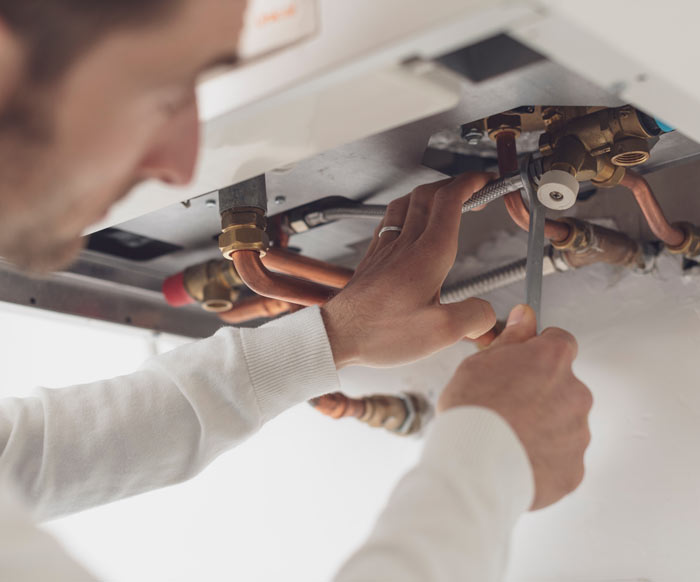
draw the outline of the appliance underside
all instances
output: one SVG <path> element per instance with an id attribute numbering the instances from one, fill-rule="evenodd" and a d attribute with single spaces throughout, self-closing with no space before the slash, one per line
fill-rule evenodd
<path id="1" fill-rule="evenodd" d="M 444 57 L 439 64 L 462 76 L 461 100 L 456 108 L 334 149 L 266 175 L 270 220 L 304 206 L 312 210 L 318 200 L 336 196 L 366 204 L 385 204 L 424 183 L 436 181 L 464 170 L 498 171 L 495 142 L 486 135 L 468 142 L 462 136 L 461 126 L 522 107 L 560 106 L 598 108 L 615 108 L 625 105 L 618 97 L 533 52 L 503 34 L 488 41 L 489 51 L 480 43 Z M 195 264 L 222 258 L 217 242 L 221 229 L 217 192 L 210 192 L 96 233 L 73 267 L 46 280 L 33 279 L 4 264 L 0 268 L 0 300 L 7 302 L 190 337 L 207 337 L 223 324 L 217 316 L 194 305 L 174 309 L 162 298 L 161 285 L 166 278 Z M 687 192 L 655 190 L 668 216 L 700 223 L 700 205 L 691 191 L 693 174 L 700 163 L 700 146 L 675 130 L 653 140 L 650 160 L 634 168 L 655 184 L 671 173 L 689 186 Z M 352 268 L 359 262 L 377 224 L 377 219 L 340 219 L 290 236 L 289 247 L 302 255 Z M 606 220 L 635 240 L 654 240 L 631 196 L 616 189 L 602 189 L 583 182 L 579 201 L 567 214 L 581 218 Z M 469 274 L 467 257 L 476 253 L 479 246 L 497 244 L 498 233 L 516 234 L 520 229 L 510 220 L 502 201 L 495 201 L 480 213 L 467 215 L 463 220 L 459 259 L 447 283 Z M 524 130 L 517 140 L 519 153 L 538 151 L 537 133 Z M 508 260 L 509 249 L 499 262 L 497 251 L 489 253 L 494 264 L 481 266 L 489 270 Z M 487 57 L 500 54 L 500 60 Z"/>

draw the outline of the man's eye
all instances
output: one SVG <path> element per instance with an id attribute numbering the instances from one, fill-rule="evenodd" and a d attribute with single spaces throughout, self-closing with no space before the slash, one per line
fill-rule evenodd
<path id="1" fill-rule="evenodd" d="M 161 104 L 162 111 L 168 116 L 174 116 L 191 104 L 195 96 L 194 91 L 188 91 L 164 100 Z"/>

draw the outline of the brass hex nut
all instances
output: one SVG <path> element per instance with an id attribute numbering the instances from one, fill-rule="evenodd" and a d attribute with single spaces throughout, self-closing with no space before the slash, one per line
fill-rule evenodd
<path id="1" fill-rule="evenodd" d="M 507 114 L 498 114 L 488 118 L 486 123 L 487 127 L 487 131 L 490 138 L 496 139 L 499 134 L 505 131 L 514 133 L 516 137 L 520 135 L 521 131 L 521 120 L 519 115 Z"/>
<path id="2" fill-rule="evenodd" d="M 675 247 L 667 245 L 667 249 L 674 254 L 681 254 L 691 258 L 700 255 L 700 227 L 688 222 L 680 222 L 673 225 L 674 227 L 679 228 L 684 232 L 685 236 L 683 243 Z"/>
<path id="3" fill-rule="evenodd" d="M 591 232 L 590 225 L 583 221 L 569 217 L 564 217 L 557 220 L 570 226 L 570 234 L 568 238 L 563 241 L 559 242 L 552 241 L 552 247 L 559 251 L 580 251 L 586 249 L 590 245 L 591 239 Z"/>
<path id="4" fill-rule="evenodd" d="M 265 230 L 266 226 L 266 220 L 263 213 L 245 209 L 228 211 L 222 214 L 222 233 L 219 238 L 219 247 L 224 257 L 230 259 L 232 254 L 237 251 L 250 250 L 260 252 L 263 256 L 269 248 L 270 244 L 269 237 Z"/>

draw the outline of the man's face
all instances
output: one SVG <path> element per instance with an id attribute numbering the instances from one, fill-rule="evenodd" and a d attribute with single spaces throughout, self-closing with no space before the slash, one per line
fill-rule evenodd
<path id="1" fill-rule="evenodd" d="M 122 28 L 109 33 L 81 56 L 59 80 L 40 90 L 27 79 L 20 81 L 0 107 L 0 255 L 24 268 L 42 272 L 69 264 L 82 247 L 81 234 L 85 228 L 104 217 L 109 207 L 126 194 L 136 183 L 153 178 L 172 184 L 185 184 L 192 179 L 199 142 L 195 86 L 199 75 L 219 64 L 234 60 L 246 0 L 183 0 L 182 8 L 159 24 L 130 31 Z"/>

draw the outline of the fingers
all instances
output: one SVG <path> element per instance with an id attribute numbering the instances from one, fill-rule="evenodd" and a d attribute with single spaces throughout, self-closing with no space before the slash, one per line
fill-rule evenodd
<path id="1" fill-rule="evenodd" d="M 476 339 L 481 337 L 493 329 L 497 321 L 496 315 L 490 304 L 486 301 L 476 298 L 470 298 L 462 302 L 444 305 L 439 307 L 447 317 L 447 321 L 451 331 L 450 332 L 456 340 L 466 337 L 470 339 Z"/>
<path id="2" fill-rule="evenodd" d="M 491 180 L 491 174 L 483 173 L 465 173 L 439 189 L 435 196 L 429 221 L 423 235 L 429 245 L 434 245 L 438 248 L 443 248 L 451 244 L 456 244 L 462 215 L 462 205 L 477 191 L 484 187 Z"/>
<path id="3" fill-rule="evenodd" d="M 392 231 L 386 232 L 379 237 L 379 233 L 383 227 L 392 226 L 403 227 L 410 202 L 411 195 L 407 195 L 393 201 L 389 204 L 384 218 L 375 234 L 375 238 L 376 242 L 374 250 L 378 250 L 395 241 L 401 233 L 397 231 Z"/>
<path id="4" fill-rule="evenodd" d="M 453 179 L 447 179 L 431 184 L 429 184 L 416 188 L 411 195 L 409 207 L 401 236 L 402 240 L 408 243 L 415 241 L 425 230 L 428 224 L 436 193 L 442 188 L 453 182 Z"/>
<path id="5" fill-rule="evenodd" d="M 537 334 L 537 325 L 536 316 L 533 310 L 527 305 L 522 304 L 515 307 L 511 312 L 509 316 L 504 331 L 491 343 L 492 347 L 509 344 L 522 343 L 536 336 Z"/>

